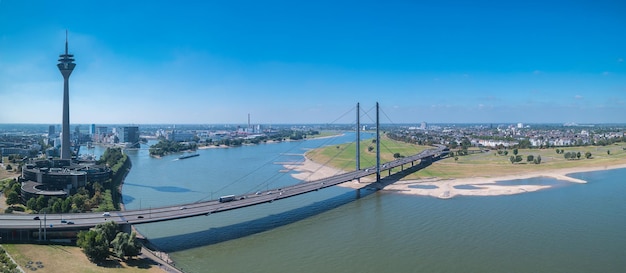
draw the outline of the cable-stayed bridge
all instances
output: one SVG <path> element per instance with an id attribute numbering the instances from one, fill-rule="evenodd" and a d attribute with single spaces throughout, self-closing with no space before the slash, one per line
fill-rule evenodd
<path id="1" fill-rule="evenodd" d="M 413 155 L 380 164 L 380 137 L 377 114 L 377 132 L 376 136 L 377 152 L 376 165 L 365 168 L 360 168 L 358 159 L 356 170 L 341 173 L 328 177 L 312 181 L 302 182 L 288 186 L 243 194 L 222 196 L 218 199 L 146 209 L 90 213 L 74 213 L 37 215 L 29 214 L 0 214 L 0 237 L 10 240 L 30 240 L 34 231 L 39 231 L 39 237 L 43 233 L 46 240 L 46 233 L 55 232 L 70 232 L 88 229 L 107 221 L 114 221 L 125 228 L 129 229 L 130 225 L 167 221 L 199 216 L 203 216 L 267 203 L 308 193 L 348 182 L 357 181 L 364 177 L 376 175 L 376 181 L 372 183 L 362 183 L 363 187 L 356 189 L 357 198 L 360 194 L 360 190 L 367 187 L 379 188 L 381 173 L 387 171 L 390 176 L 393 170 L 403 171 L 418 166 L 425 167 L 449 152 L 444 145 L 438 145 Z M 357 159 L 359 156 L 359 139 L 360 133 L 357 125 Z"/>

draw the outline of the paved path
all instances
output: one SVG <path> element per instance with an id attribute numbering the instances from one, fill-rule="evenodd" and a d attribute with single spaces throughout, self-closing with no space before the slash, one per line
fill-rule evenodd
<path id="1" fill-rule="evenodd" d="M 157 266 L 165 272 L 185 273 L 184 272 L 173 266 L 172 263 L 173 263 L 167 254 L 168 253 L 158 252 L 159 251 L 153 252 L 153 251 L 146 248 L 147 247 L 142 247 L 141 253 L 140 257 L 150 259 L 154 261 L 158 264 L 155 266 Z"/>

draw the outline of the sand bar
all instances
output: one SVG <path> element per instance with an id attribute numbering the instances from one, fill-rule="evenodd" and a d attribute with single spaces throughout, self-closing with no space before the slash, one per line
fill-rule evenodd
<path id="1" fill-rule="evenodd" d="M 541 177 L 546 177 L 573 183 L 586 183 L 586 181 L 566 176 L 569 174 L 613 169 L 626 168 L 626 164 L 587 167 L 581 167 L 557 169 L 534 172 L 530 173 L 514 174 L 504 176 L 482 177 L 475 177 L 455 179 L 445 179 L 431 178 L 415 180 L 407 180 L 397 181 L 383 188 L 383 190 L 413 195 L 428 196 L 445 199 L 457 196 L 489 196 L 506 195 L 526 193 L 551 188 L 551 185 L 497 185 L 498 181 L 520 180 Z M 322 165 L 305 157 L 305 162 L 292 165 L 283 165 L 288 170 L 296 171 L 291 175 L 295 178 L 305 181 L 312 181 L 339 174 L 345 171 Z M 339 186 L 354 188 L 361 188 L 366 184 L 374 181 L 374 176 L 361 178 L 361 184 L 354 181 L 341 184 Z"/>

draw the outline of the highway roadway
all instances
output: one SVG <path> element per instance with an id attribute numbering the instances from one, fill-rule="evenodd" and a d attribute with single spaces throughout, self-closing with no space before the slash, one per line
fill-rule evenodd
<path id="1" fill-rule="evenodd" d="M 359 170 L 343 173 L 330 177 L 308 182 L 304 182 L 285 187 L 235 196 L 233 201 L 223 202 L 214 200 L 171 206 L 138 210 L 112 211 L 106 215 L 101 212 L 97 213 L 39 214 L 0 214 L 0 230 L 36 230 L 44 226 L 48 231 L 55 230 L 67 230 L 86 229 L 107 221 L 114 221 L 119 224 L 139 224 L 172 220 L 212 214 L 256 205 L 291 197 L 329 187 L 371 175 L 376 173 L 375 166 Z M 445 146 L 441 145 L 434 149 L 425 150 L 418 154 L 382 164 L 380 168 L 380 172 L 427 158 L 445 154 Z"/>

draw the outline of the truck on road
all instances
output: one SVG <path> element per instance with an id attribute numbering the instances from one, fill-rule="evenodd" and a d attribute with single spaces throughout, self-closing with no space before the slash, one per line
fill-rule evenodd
<path id="1" fill-rule="evenodd" d="M 234 201 L 235 199 L 235 195 L 225 195 L 227 196 L 222 196 L 219 198 L 219 202 L 223 203 L 226 202 Z"/>

